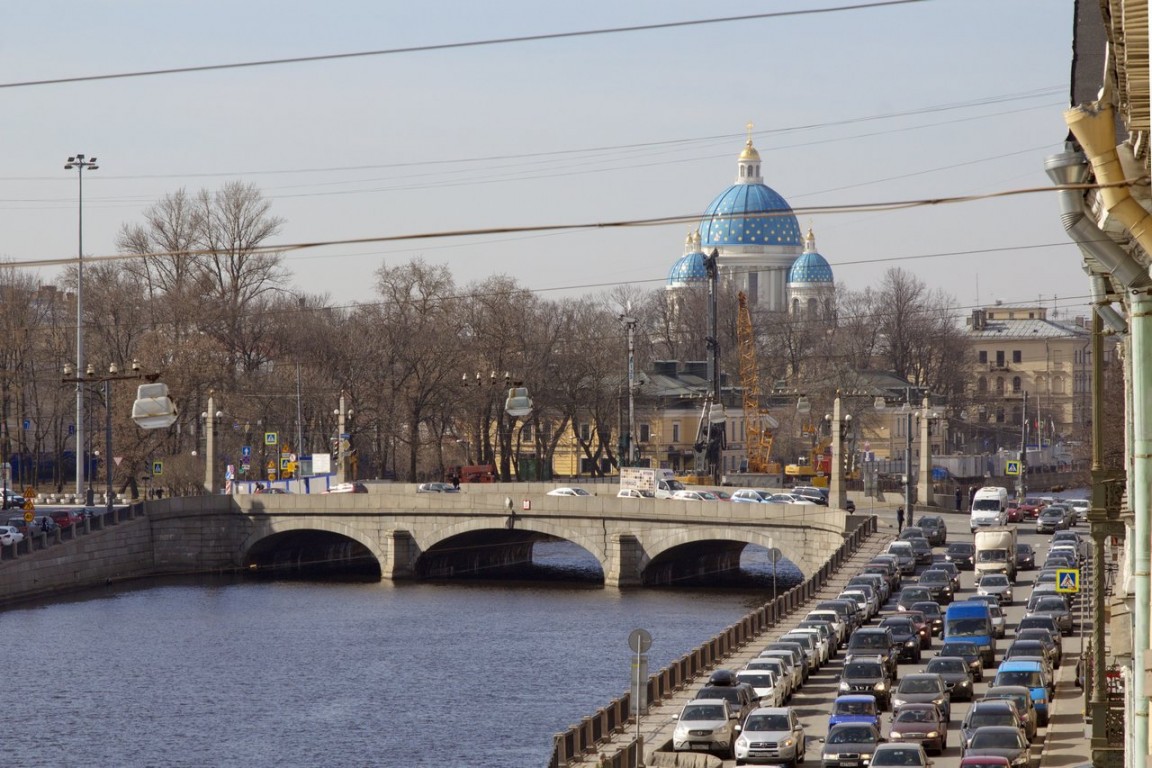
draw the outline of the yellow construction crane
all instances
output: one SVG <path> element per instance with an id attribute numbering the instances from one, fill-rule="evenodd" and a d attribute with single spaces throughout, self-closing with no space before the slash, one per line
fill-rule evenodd
<path id="1" fill-rule="evenodd" d="M 772 430 L 766 424 L 770 417 L 760 404 L 761 393 L 754 335 L 746 295 L 742 292 L 738 293 L 738 318 L 737 329 L 740 352 L 740 364 L 739 368 L 742 388 L 749 473 L 760 474 L 779 471 L 770 460 L 773 438 Z"/>

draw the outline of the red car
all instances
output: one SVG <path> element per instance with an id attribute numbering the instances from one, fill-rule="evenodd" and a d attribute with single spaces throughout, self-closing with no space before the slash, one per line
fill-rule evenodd
<path id="1" fill-rule="evenodd" d="M 1033 497 L 1028 497 L 1018 504 L 1025 518 L 1036 519 L 1046 505 L 1041 499 Z"/>
<path id="2" fill-rule="evenodd" d="M 68 528 L 82 521 L 83 518 L 78 511 L 70 509 L 55 509 L 48 512 L 49 515 L 61 529 Z"/>
<path id="3" fill-rule="evenodd" d="M 1025 519 L 1025 514 L 1018 501 L 1009 501 L 1007 510 L 1006 511 L 1006 521 L 1019 523 Z"/>

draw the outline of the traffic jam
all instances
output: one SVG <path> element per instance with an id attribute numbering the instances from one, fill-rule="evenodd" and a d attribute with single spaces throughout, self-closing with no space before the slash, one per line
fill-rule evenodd
<path id="1" fill-rule="evenodd" d="M 1058 669 L 1069 662 L 1075 667 L 1083 642 L 1070 637 L 1082 626 L 1077 599 L 1089 549 L 1088 536 L 1076 529 L 1085 520 L 1086 504 L 1044 499 L 1009 500 L 1004 488 L 983 488 L 973 497 L 971 514 L 924 514 L 848 580 L 839 596 L 810 603 L 805 614 L 741 669 L 719 669 L 676 715 L 672 750 L 712 753 L 731 765 L 795 766 L 806 762 L 828 768 L 911 766 L 943 768 L 1034 768 L 1038 763 L 1051 715 Z"/>

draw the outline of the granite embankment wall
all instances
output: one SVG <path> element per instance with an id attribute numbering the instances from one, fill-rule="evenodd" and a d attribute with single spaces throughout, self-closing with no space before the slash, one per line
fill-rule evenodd
<path id="1" fill-rule="evenodd" d="M 226 571 L 234 568 L 237 534 L 234 527 L 247 521 L 232 512 L 227 497 L 205 497 L 198 499 L 160 500 L 113 510 L 111 514 L 97 509 L 91 519 L 53 535 L 35 535 L 17 545 L 0 548 L 0 605 L 91 587 L 152 576 Z"/>

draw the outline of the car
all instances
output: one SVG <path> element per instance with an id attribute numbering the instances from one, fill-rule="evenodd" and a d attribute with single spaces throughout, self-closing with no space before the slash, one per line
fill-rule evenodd
<path id="1" fill-rule="evenodd" d="M 775 652 L 791 653 L 793 657 L 793 663 L 800 667 L 803 681 L 807 681 L 813 668 L 807 646 L 798 641 L 788 641 L 778 640 L 768 644 L 762 653 Z"/>
<path id="2" fill-rule="evenodd" d="M 829 728 L 842 723 L 850 723 L 871 725 L 879 730 L 881 726 L 880 710 L 875 696 L 870 694 L 850 694 L 838 696 L 833 702 L 828 724 Z"/>
<path id="3" fill-rule="evenodd" d="M 929 569 L 922 572 L 918 578 L 917 585 L 928 589 L 931 595 L 930 599 L 943 605 L 951 603 L 953 599 L 952 577 L 945 571 L 937 569 Z"/>
<path id="4" fill-rule="evenodd" d="M 31 523 L 25 522 L 22 515 L 10 517 L 5 524 L 10 527 L 14 527 L 26 536 L 44 534 L 52 535 L 59 527 L 55 521 L 47 515 L 37 515 Z"/>
<path id="5" fill-rule="evenodd" d="M 846 646 L 844 659 L 846 663 L 855 659 L 876 659 L 884 665 L 890 678 L 895 680 L 897 676 L 897 668 L 899 651 L 891 630 L 883 626 L 862 628 L 852 633 Z"/>
<path id="6" fill-rule="evenodd" d="M 828 506 L 829 500 L 828 490 L 825 488 L 820 488 L 813 486 L 796 486 L 791 489 L 791 493 L 803 496 L 810 499 L 819 505 Z"/>
<path id="7" fill-rule="evenodd" d="M 68 508 L 57 508 L 59 509 L 45 510 L 56 524 L 62 529 L 67 529 L 83 521 L 83 519 L 77 510 Z"/>
<path id="8" fill-rule="evenodd" d="M 926 751 L 940 754 L 947 748 L 948 734 L 948 725 L 939 708 L 933 704 L 905 704 L 896 708 L 893 713 L 888 741 L 895 743 L 914 743 L 922 745 Z"/>
<path id="9" fill-rule="evenodd" d="M 974 755 L 969 757 L 962 757 L 958 768 L 1011 768 L 1009 761 L 1005 757 L 986 755 L 982 755 L 978 756 Z"/>
<path id="10" fill-rule="evenodd" d="M 1073 525 L 1079 522 L 1086 521 L 1088 513 L 1091 507 L 1091 501 L 1087 499 L 1071 499 L 1066 502 L 1072 509 L 1075 514 L 1075 518 L 1073 521 Z"/>
<path id="11" fill-rule="evenodd" d="M 1005 512 L 1006 522 L 1011 523 L 1018 523 L 1023 521 L 1025 515 L 1018 501 L 1013 500 L 1009 500 Z"/>
<path id="12" fill-rule="evenodd" d="M 1062 662 L 1062 644 L 1057 642 L 1049 631 L 1039 627 L 1022 629 L 1018 627 L 1015 633 L 1015 642 L 1019 642 L 1024 640 L 1040 642 L 1044 647 L 1047 654 L 1055 669 L 1059 669 Z"/>
<path id="13" fill-rule="evenodd" d="M 898 660 L 919 664 L 921 660 L 921 652 L 922 642 L 916 627 L 912 621 L 898 614 L 884 618 L 878 626 L 888 629 L 891 633 L 895 647 L 897 648 Z"/>
<path id="14" fill-rule="evenodd" d="M 711 673 L 706 683 L 709 686 L 732 686 L 737 684 L 736 672 L 729 669 L 717 669 Z"/>
<path id="15" fill-rule="evenodd" d="M 958 657 L 964 659 L 968 665 L 975 681 L 979 682 L 984 679 L 983 655 L 979 644 L 970 640 L 956 639 L 951 640 L 946 638 L 937 653 L 937 657 Z"/>
<path id="16" fill-rule="evenodd" d="M 950 721 L 951 707 L 951 694 L 946 683 L 940 675 L 932 673 L 914 673 L 905 675 L 893 692 L 892 699 L 893 707 L 897 708 L 905 704 L 914 703 L 926 703 L 933 704 L 940 708 L 945 722 Z"/>
<path id="17" fill-rule="evenodd" d="M 1053 617 L 1046 615 L 1026 615 L 1019 620 L 1016 629 L 1017 636 L 1020 636 L 1021 631 L 1029 629 L 1043 629 L 1049 633 L 1054 643 L 1058 646 L 1061 657 L 1062 655 L 1062 634 Z"/>
<path id="18" fill-rule="evenodd" d="M 1049 551 L 1042 566 L 1043 570 L 1054 569 L 1065 569 L 1078 567 L 1078 559 L 1074 553 L 1068 550 L 1062 550 L 1058 549 L 1055 551 Z"/>
<path id="19" fill-rule="evenodd" d="M 837 646 L 841 646 L 846 641 L 848 634 L 848 628 L 840 614 L 830 609 L 809 611 L 805 616 L 802 624 L 809 621 L 822 622 L 829 624 L 836 639 Z"/>
<path id="20" fill-rule="evenodd" d="M 1073 616 L 1064 598 L 1058 595 L 1041 596 L 1029 611 L 1029 615 L 1047 615 L 1052 617 L 1060 631 L 1065 635 L 1071 635 L 1073 628 Z"/>
<path id="21" fill-rule="evenodd" d="M 894 557 L 890 557 L 884 556 L 875 558 L 871 561 L 863 566 L 861 572 L 867 574 L 874 574 L 882 576 L 888 583 L 890 592 L 896 590 L 900 587 L 902 579 L 899 567 Z"/>
<path id="22" fill-rule="evenodd" d="M 737 764 L 758 763 L 782 764 L 795 766 L 804 761 L 806 754 L 806 742 L 804 730 L 792 708 L 774 708 L 762 707 L 754 710 L 747 715 L 739 729 L 739 735 L 735 742 L 734 756 Z"/>
<path id="23" fill-rule="evenodd" d="M 18 543 L 24 540 L 24 535 L 21 530 L 14 526 L 6 525 L 2 525 L 0 528 L 0 534 L 5 534 L 11 538 L 11 543 Z"/>
<path id="24" fill-rule="evenodd" d="M 916 560 L 917 565 L 930 565 L 933 561 L 934 556 L 931 544 L 924 538 L 914 538 L 907 541 L 912 545 Z"/>
<path id="25" fill-rule="evenodd" d="M 980 578 L 976 586 L 977 595 L 989 595 L 997 597 L 1001 605 L 1011 605 L 1013 600 L 1013 590 L 1011 582 L 1008 576 L 1002 573 L 985 573 Z"/>
<path id="26" fill-rule="evenodd" d="M 1063 540 L 1057 541 L 1053 540 L 1048 551 L 1048 557 L 1062 553 L 1067 553 L 1070 559 L 1075 565 L 1079 565 L 1086 557 L 1086 542 Z"/>
<path id="27" fill-rule="evenodd" d="M 1026 497 L 1020 502 L 1019 506 L 1025 518 L 1035 519 L 1046 504 L 1040 497 Z"/>
<path id="28" fill-rule="evenodd" d="M 821 768 L 854 768 L 868 765 L 876 750 L 884 740 L 881 736 L 878 728 L 869 724 L 857 723 L 842 723 L 831 727 L 823 740 L 824 744 L 821 756 Z"/>
<path id="29" fill-rule="evenodd" d="M 561 496 L 588 497 L 593 495 L 583 488 L 577 487 L 557 487 L 547 492 L 546 495 L 553 496 Z"/>
<path id="30" fill-rule="evenodd" d="M 944 617 L 944 613 L 939 604 L 933 601 L 919 601 L 912 604 L 909 612 L 918 612 L 924 615 L 933 636 L 939 636 L 943 634 Z"/>
<path id="31" fill-rule="evenodd" d="M 738 713 L 730 709 L 728 702 L 722 698 L 690 700 L 674 717 L 676 724 L 673 735 L 673 751 L 702 751 L 716 753 L 727 757 L 733 754 L 738 722 Z"/>
<path id="32" fill-rule="evenodd" d="M 443 482 L 428 482 L 417 485 L 416 493 L 456 493 L 461 490 L 451 483 Z"/>
<path id="33" fill-rule="evenodd" d="M 874 658 L 845 660 L 838 689 L 841 694 L 856 693 L 874 695 L 877 705 L 882 711 L 888 709 L 891 701 L 891 676 L 884 662 Z"/>
<path id="34" fill-rule="evenodd" d="M 721 490 L 714 490 L 709 492 L 718 500 L 723 501 L 731 501 L 731 494 L 725 491 Z"/>
<path id="35" fill-rule="evenodd" d="M 348 493 L 368 493 L 367 487 L 364 483 L 356 482 L 347 482 L 334 485 L 324 492 L 329 494 Z"/>
<path id="36" fill-rule="evenodd" d="M 768 498 L 772 495 L 769 491 L 747 488 L 735 490 L 731 495 L 730 501 L 734 503 L 768 503 Z"/>
<path id="37" fill-rule="evenodd" d="M 1029 744 L 1019 729 L 1008 726 L 987 726 L 976 729 L 964 750 L 964 756 L 994 756 L 1005 757 L 1013 768 L 1030 768 Z"/>
<path id="38" fill-rule="evenodd" d="M 1067 530 L 1055 532 L 1051 537 L 1049 553 L 1067 548 L 1075 552 L 1080 561 L 1086 560 L 1088 556 L 1089 542 L 1076 531 Z"/>
<path id="39" fill-rule="evenodd" d="M 983 699 L 974 702 L 963 719 L 960 727 L 961 745 L 967 747 L 970 743 L 973 735 L 979 728 L 991 726 L 1005 726 L 1015 728 L 1027 739 L 1027 727 L 1016 705 L 1012 700 L 998 699 Z"/>
<path id="40" fill-rule="evenodd" d="M 898 766 L 905 768 L 928 768 L 931 764 L 922 746 L 909 744 L 896 744 L 887 743 L 879 745 L 873 753 L 871 764 L 871 768 L 892 768 Z"/>
<path id="41" fill-rule="evenodd" d="M 947 526 L 943 517 L 936 515 L 924 515 L 918 519 L 916 525 L 924 531 L 925 537 L 933 546 L 944 546 L 947 542 Z"/>
<path id="42" fill-rule="evenodd" d="M 1040 640 L 1024 639 L 1016 637 L 1006 650 L 1002 659 L 1006 660 L 1021 657 L 1030 657 L 1041 658 L 1048 669 L 1047 673 L 1054 681 L 1054 671 L 1055 667 L 1052 655 L 1049 650 L 1049 645 Z"/>
<path id="43" fill-rule="evenodd" d="M 0 546 L 4 546 L 13 545 L 15 542 L 14 534 L 4 526 L 4 529 L 0 530 Z M 23 538 L 21 534 L 21 539 Z"/>
<path id="44" fill-rule="evenodd" d="M 998 603 L 995 604 L 989 603 L 989 611 L 991 618 L 994 631 L 997 638 L 1003 638 L 1006 636 L 1007 618 L 1004 611 Z"/>
<path id="45" fill-rule="evenodd" d="M 702 491 L 685 489 L 673 492 L 671 496 L 672 500 L 687 501 L 711 501 L 715 498 L 709 498 L 709 495 Z M 581 494 L 557 494 L 549 491 L 550 495 L 590 495 L 586 491 Z M 583 489 L 574 489 L 578 491 Z"/>
<path id="46" fill-rule="evenodd" d="M 847 640 L 847 634 L 854 630 L 859 626 L 857 621 L 858 607 L 854 601 L 833 599 L 819 601 L 813 608 L 814 611 L 831 610 L 835 611 L 841 618 L 847 627 L 845 634 Z"/>
<path id="47" fill-rule="evenodd" d="M 947 562 L 952 562 L 960 570 L 974 570 L 975 547 L 972 542 L 953 542 L 947 546 L 944 557 Z"/>
<path id="48" fill-rule="evenodd" d="M 886 578 L 876 573 L 861 573 L 850 578 L 845 588 L 851 588 L 857 585 L 866 585 L 875 590 L 881 603 L 886 603 L 891 595 L 891 590 Z"/>
<path id="49" fill-rule="evenodd" d="M 1007 700 L 1012 702 L 1025 725 L 1025 735 L 1030 741 L 1035 738 L 1038 727 L 1038 714 L 1028 688 L 1021 686 L 995 686 L 988 688 L 981 701 Z"/>
<path id="50" fill-rule="evenodd" d="M 3 509 L 19 509 L 24 507 L 26 500 L 24 496 L 10 488 L 3 488 Z"/>
<path id="51" fill-rule="evenodd" d="M 931 591 L 928 587 L 916 585 L 904 587 L 901 591 L 896 604 L 897 611 L 902 611 L 910 609 L 915 603 L 928 601 L 935 602 Z"/>
<path id="52" fill-rule="evenodd" d="M 826 649 L 821 649 L 818 637 L 812 634 L 794 631 L 790 631 L 779 638 L 778 642 L 787 642 L 799 644 L 802 648 L 811 670 L 815 671 L 819 669 L 825 661 Z"/>
<path id="53" fill-rule="evenodd" d="M 1015 661 L 1009 660 L 1001 662 L 993 679 L 992 686 L 1024 686 L 1028 689 L 1037 712 L 1039 726 L 1047 726 L 1049 720 L 1050 682 L 1044 678 L 1044 667 L 1038 662 L 1026 660 Z"/>
<path id="54" fill-rule="evenodd" d="M 1060 505 L 1051 505 L 1043 510 L 1036 519 L 1035 526 L 1035 532 L 1040 533 L 1049 533 L 1068 528 L 1068 517 L 1067 508 Z"/>
<path id="55" fill-rule="evenodd" d="M 906 540 L 910 541 L 917 538 L 926 539 L 926 534 L 924 530 L 918 526 L 910 525 L 904 528 L 902 532 L 897 536 L 898 540 Z"/>
<path id="56" fill-rule="evenodd" d="M 620 489 L 617 494 L 617 498 L 655 499 L 655 491 L 635 489 Z"/>
<path id="57" fill-rule="evenodd" d="M 760 706 L 782 706 L 784 702 L 782 686 L 779 685 L 777 673 L 771 669 L 750 670 L 744 669 L 735 673 L 737 682 L 750 685 L 754 690 Z"/>
<path id="58" fill-rule="evenodd" d="M 748 661 L 744 668 L 738 672 L 738 676 L 744 672 L 756 673 L 769 670 L 775 677 L 775 686 L 778 692 L 777 697 L 780 706 L 787 701 L 793 693 L 793 680 L 792 669 L 784 659 L 771 657 L 759 657 Z M 755 683 L 749 680 L 741 682 L 747 682 L 755 687 Z"/>
<path id="59" fill-rule="evenodd" d="M 873 586 L 869 584 L 856 584 L 847 586 L 841 591 L 840 595 L 852 595 L 857 592 L 862 593 L 866 603 L 868 616 L 870 618 L 878 614 L 883 603 L 879 591 Z"/>
<path id="60" fill-rule="evenodd" d="M 822 643 L 826 644 L 827 650 L 827 656 L 829 659 L 833 658 L 837 655 L 839 647 L 839 640 L 836 629 L 832 622 L 827 620 L 811 619 L 806 618 L 797 624 L 796 630 L 815 630 Z"/>
<path id="61" fill-rule="evenodd" d="M 781 637 L 782 640 L 801 639 L 806 636 L 811 638 L 815 646 L 817 661 L 817 666 L 822 666 L 828 662 L 831 657 L 831 646 L 826 635 L 817 628 L 798 627 L 794 628 Z"/>
<path id="62" fill-rule="evenodd" d="M 759 654 L 759 659 L 769 658 L 783 661 L 786 665 L 789 676 L 789 689 L 792 694 L 801 689 L 804 682 L 804 664 L 801 658 L 797 658 L 797 652 L 791 649 L 786 650 L 766 649 Z"/>
<path id="63" fill-rule="evenodd" d="M 1018 543 L 1016 550 L 1016 563 L 1018 571 L 1027 570 L 1034 570 L 1036 567 L 1036 558 L 1035 551 L 1032 545 L 1027 543 Z"/>
<path id="64" fill-rule="evenodd" d="M 265 486 L 258 482 L 252 492 L 255 495 L 281 495 L 290 493 L 287 489 L 279 487 L 271 487 Z"/>
<path id="65" fill-rule="evenodd" d="M 779 504 L 804 505 L 817 505 L 816 501 L 798 494 L 788 493 L 774 493 L 767 499 L 768 503 Z"/>
<path id="66" fill-rule="evenodd" d="M 732 685 L 707 685 L 697 691 L 693 699 L 697 700 L 714 699 L 721 699 L 726 701 L 730 711 L 734 712 L 737 722 L 741 722 L 746 715 L 757 706 L 757 702 L 754 690 L 750 685 L 739 683 Z"/>
<path id="67" fill-rule="evenodd" d="M 925 668 L 925 672 L 939 675 L 950 688 L 952 700 L 972 701 L 974 688 L 972 672 L 968 664 L 963 658 L 948 656 L 936 656 L 929 661 Z"/>
<path id="68" fill-rule="evenodd" d="M 925 613 L 915 608 L 912 608 L 902 613 L 896 614 L 896 616 L 910 620 L 913 625 L 920 642 L 920 648 L 925 649 L 931 647 L 933 633 L 931 624 Z"/>
<path id="69" fill-rule="evenodd" d="M 946 560 L 935 562 L 930 566 L 933 569 L 943 570 L 948 573 L 952 580 L 953 588 L 953 592 L 961 590 L 961 580 L 960 569 L 952 562 Z"/>
<path id="70" fill-rule="evenodd" d="M 890 542 L 886 549 L 886 553 L 896 555 L 902 575 L 914 575 L 917 562 L 916 552 L 911 542 L 904 540 Z"/>
<path id="71" fill-rule="evenodd" d="M 1072 593 L 1060 593 L 1055 582 L 1034 585 L 1031 593 L 1026 603 L 1026 612 L 1031 613 L 1042 598 L 1047 597 L 1059 597 L 1067 603 L 1071 602 Z"/>

